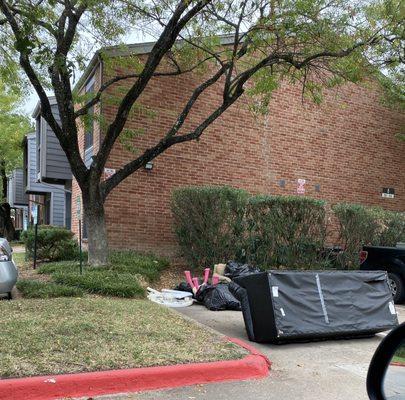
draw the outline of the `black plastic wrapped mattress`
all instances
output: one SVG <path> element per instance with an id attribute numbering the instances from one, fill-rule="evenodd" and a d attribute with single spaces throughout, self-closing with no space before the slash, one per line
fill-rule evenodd
<path id="1" fill-rule="evenodd" d="M 240 277 L 234 280 L 240 287 L 231 284 L 230 291 L 241 301 L 244 320 L 248 336 L 251 341 L 279 343 L 304 340 L 318 340 L 330 338 L 346 338 L 362 336 L 370 336 L 376 333 L 390 329 L 398 325 L 398 321 L 387 278 L 386 272 L 380 271 L 285 271 L 276 270 Z"/>

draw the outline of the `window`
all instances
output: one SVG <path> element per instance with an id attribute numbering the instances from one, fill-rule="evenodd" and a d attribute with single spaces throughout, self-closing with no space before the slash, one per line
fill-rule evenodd
<path id="1" fill-rule="evenodd" d="M 36 157 L 36 161 L 35 178 L 37 177 L 40 172 L 41 156 L 41 116 L 36 117 L 36 151 L 37 155 Z"/>
<path id="2" fill-rule="evenodd" d="M 71 192 L 65 192 L 65 227 L 70 230 L 71 230 L 71 221 L 72 203 L 72 196 Z"/>
<path id="3" fill-rule="evenodd" d="M 52 194 L 48 193 L 45 195 L 44 208 L 44 224 L 47 225 L 51 225 L 51 195 Z"/>
<path id="4" fill-rule="evenodd" d="M 85 151 L 89 149 L 93 146 L 94 121 L 93 119 L 94 113 L 94 109 L 92 106 L 88 111 L 88 123 L 86 127 L 85 138 Z M 94 93 L 94 77 L 93 77 L 86 86 L 86 93 Z"/>

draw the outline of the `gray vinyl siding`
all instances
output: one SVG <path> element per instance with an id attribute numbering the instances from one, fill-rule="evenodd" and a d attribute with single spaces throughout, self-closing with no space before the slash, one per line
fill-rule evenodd
<path id="1" fill-rule="evenodd" d="M 57 185 L 38 182 L 36 157 L 38 148 L 36 144 L 36 133 L 27 135 L 26 150 L 27 174 L 27 184 L 25 188 L 28 194 L 51 194 L 50 224 L 58 226 L 65 226 L 66 211 L 65 210 L 65 191 L 63 185 Z"/>
<path id="2" fill-rule="evenodd" d="M 11 176 L 8 180 L 7 197 L 7 201 L 10 205 L 12 208 L 14 205 L 14 196 L 12 180 Z"/>
<path id="3" fill-rule="evenodd" d="M 39 169 L 41 180 L 45 181 L 70 180 L 72 179 L 71 169 L 66 156 L 59 143 L 59 142 L 54 133 L 46 121 L 40 116 L 40 140 L 38 143 L 40 150 L 40 160 Z M 60 122 L 58 109 L 56 105 L 52 105 L 53 114 L 58 123 Z"/>
<path id="4" fill-rule="evenodd" d="M 13 172 L 9 180 L 9 200 L 10 205 L 15 206 L 26 206 L 28 203 L 28 197 L 24 190 L 23 175 L 23 169 L 17 169 L 13 171 Z"/>
<path id="5" fill-rule="evenodd" d="M 57 226 L 65 226 L 65 192 L 61 190 L 57 191 L 52 192 L 51 204 L 51 224 Z"/>
<path id="6" fill-rule="evenodd" d="M 37 157 L 36 134 L 35 133 L 27 135 L 27 167 L 28 165 L 27 174 L 27 179 L 26 192 L 33 194 L 40 194 L 52 192 L 52 188 L 51 185 L 48 185 L 38 182 L 37 165 Z"/>

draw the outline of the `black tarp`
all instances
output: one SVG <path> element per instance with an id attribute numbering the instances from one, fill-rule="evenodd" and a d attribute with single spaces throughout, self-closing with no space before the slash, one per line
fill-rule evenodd
<path id="1" fill-rule="evenodd" d="M 367 336 L 392 328 L 398 324 L 386 273 L 382 271 L 283 271 L 275 270 L 241 277 L 234 279 L 246 292 L 238 291 L 236 287 L 230 287 L 231 291 L 241 302 L 246 327 L 249 339 L 258 342 L 269 342 L 278 343 L 299 340 L 314 340 L 332 337 L 344 337 Z"/>

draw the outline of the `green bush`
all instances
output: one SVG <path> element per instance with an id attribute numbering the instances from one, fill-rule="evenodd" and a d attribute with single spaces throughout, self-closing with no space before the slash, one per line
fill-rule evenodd
<path id="1" fill-rule="evenodd" d="M 31 280 L 19 280 L 16 285 L 17 289 L 20 291 L 24 298 L 41 298 L 70 297 L 79 297 L 83 296 L 83 290 L 78 288 L 61 285 L 50 282 L 43 282 Z"/>
<path id="2" fill-rule="evenodd" d="M 195 268 L 205 266 L 211 266 L 216 263 L 223 262 L 229 259 L 240 259 L 243 246 L 243 218 L 248 195 L 245 191 L 223 186 L 207 186 L 205 187 L 187 187 L 178 189 L 173 192 L 171 206 L 174 219 L 174 229 L 183 255 L 191 266 Z"/>
<path id="3" fill-rule="evenodd" d="M 323 251 L 326 234 L 325 202 L 306 197 L 288 196 L 268 196 L 260 195 L 251 197 L 247 206 L 245 224 L 246 222 L 247 241 L 246 245 L 247 261 L 265 269 L 270 267 L 305 268 L 320 268 L 324 266 Z"/>
<path id="4" fill-rule="evenodd" d="M 357 269 L 359 266 L 359 253 L 363 245 L 395 246 L 397 242 L 405 241 L 405 213 L 394 212 L 375 207 L 368 207 L 357 204 L 340 203 L 333 206 L 332 209 L 339 222 L 340 228 L 340 235 L 341 241 L 345 250 L 341 257 L 340 263 L 342 268 Z"/>
<path id="5" fill-rule="evenodd" d="M 396 212 L 379 209 L 374 211 L 376 216 L 377 220 L 379 226 L 377 234 L 377 239 L 374 240 L 374 244 L 382 246 L 395 246 L 399 242 L 405 242 L 405 213 Z"/>
<path id="6" fill-rule="evenodd" d="M 61 227 L 51 226 L 38 226 L 37 245 L 37 259 L 43 261 L 47 261 L 70 260 L 78 258 L 78 245 L 74 238 L 74 234 L 69 230 Z M 28 258 L 32 259 L 34 254 L 34 242 L 35 236 L 34 229 L 31 228 L 23 233 L 22 238 L 25 244 Z"/>
<path id="7" fill-rule="evenodd" d="M 56 283 L 78 288 L 82 289 L 89 293 L 128 298 L 145 296 L 145 289 L 140 284 L 138 280 L 134 275 L 128 274 L 121 274 L 113 271 L 103 270 L 99 267 L 99 272 L 89 271 L 86 270 L 83 275 L 68 273 L 56 273 L 52 275 L 52 277 Z"/>

